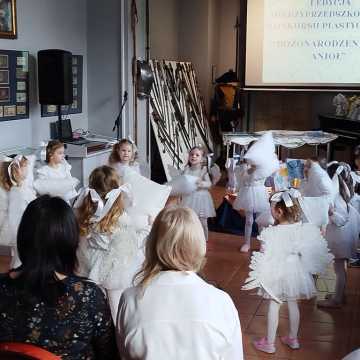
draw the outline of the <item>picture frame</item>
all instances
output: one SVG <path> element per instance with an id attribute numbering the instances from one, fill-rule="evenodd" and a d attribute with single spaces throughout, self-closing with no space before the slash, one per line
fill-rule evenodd
<path id="1" fill-rule="evenodd" d="M 16 4 L 16 0 L 2 0 L 0 3 L 0 38 L 13 39 L 17 39 L 17 25 Z"/>
<path id="2" fill-rule="evenodd" d="M 10 87 L 0 87 L 0 102 L 9 102 L 10 100 Z"/>
<path id="3" fill-rule="evenodd" d="M 9 70 L 0 70 L 0 85 L 8 85 L 9 83 Z"/>

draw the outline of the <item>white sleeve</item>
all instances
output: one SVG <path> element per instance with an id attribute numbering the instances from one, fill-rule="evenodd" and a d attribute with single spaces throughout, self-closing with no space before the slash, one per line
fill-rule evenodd
<path id="1" fill-rule="evenodd" d="M 208 189 L 212 186 L 212 182 L 211 182 L 209 174 L 206 172 L 202 177 L 202 179 L 199 184 L 198 187 L 200 189 Z"/>
<path id="2" fill-rule="evenodd" d="M 232 308 L 232 314 L 231 318 L 235 320 L 235 322 L 234 326 L 230 340 L 229 346 L 226 351 L 223 358 L 225 360 L 243 360 L 243 353 L 242 334 L 239 316 L 238 312 L 233 303 L 232 300 L 230 300 Z"/>
<path id="3" fill-rule="evenodd" d="M 47 179 L 49 177 L 47 169 L 47 165 L 43 166 L 38 169 L 37 170 L 37 179 L 42 179 L 40 180 Z"/>
<path id="4" fill-rule="evenodd" d="M 0 188 L 0 230 L 4 224 L 7 217 L 8 209 L 8 195 L 5 189 Z"/>
<path id="5" fill-rule="evenodd" d="M 20 189 L 14 189 L 14 188 L 10 190 L 9 197 L 9 208 L 8 212 L 9 216 L 9 221 L 10 231 L 13 238 L 14 239 L 16 239 L 17 235 L 17 231 L 23 214 L 28 204 L 27 203 Z"/>

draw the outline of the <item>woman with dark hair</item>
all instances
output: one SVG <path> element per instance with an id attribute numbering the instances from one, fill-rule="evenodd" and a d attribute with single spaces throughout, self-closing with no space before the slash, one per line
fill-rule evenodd
<path id="1" fill-rule="evenodd" d="M 27 342 L 44 348 L 58 355 L 63 359 L 118 359 L 114 333 L 114 329 L 108 304 L 101 290 L 91 281 L 74 275 L 77 264 L 76 252 L 79 239 L 79 231 L 77 221 L 71 209 L 66 202 L 59 198 L 45 195 L 31 202 L 24 213 L 18 230 L 17 239 L 18 252 L 22 265 L 18 268 L 0 276 L 0 342 Z"/>

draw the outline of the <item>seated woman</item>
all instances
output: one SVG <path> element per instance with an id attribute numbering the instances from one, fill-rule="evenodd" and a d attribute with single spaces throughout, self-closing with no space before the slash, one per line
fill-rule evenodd
<path id="1" fill-rule="evenodd" d="M 64 200 L 44 195 L 30 203 L 24 213 L 18 230 L 17 241 L 18 251 L 22 266 L 5 274 L 0 274 L 0 342 L 26 342 L 42 347 L 64 359 L 118 359 L 115 338 L 115 333 L 108 304 L 101 290 L 93 283 L 84 278 L 76 277 L 74 273 L 77 264 L 76 251 L 78 246 L 79 234 L 77 222 L 72 210 Z"/>
<path id="2" fill-rule="evenodd" d="M 229 295 L 207 283 L 195 273 L 201 269 L 205 259 L 206 243 L 202 226 L 195 212 L 188 208 L 164 208 L 156 218 L 146 244 L 146 259 L 137 278 L 139 282 L 137 286 L 125 290 L 120 300 L 117 324 L 117 337 L 120 354 L 126 360 L 191 359 L 201 360 L 206 359 L 243 360 L 243 355 L 241 331 L 238 313 Z"/>

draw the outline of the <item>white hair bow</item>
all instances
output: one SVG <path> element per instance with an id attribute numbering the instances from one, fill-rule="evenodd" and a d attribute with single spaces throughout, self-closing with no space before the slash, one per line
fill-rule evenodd
<path id="1" fill-rule="evenodd" d="M 82 204 L 83 203 L 85 198 L 90 194 L 91 200 L 93 202 L 97 204 L 97 208 L 94 215 L 96 217 L 100 216 L 102 211 L 104 207 L 104 205 L 103 201 L 98 193 L 93 189 L 88 187 L 81 189 L 80 193 L 73 206 L 75 208 L 79 208 Z"/>
<path id="2" fill-rule="evenodd" d="M 334 175 L 333 176 L 332 181 L 335 193 L 333 194 L 336 195 L 340 192 L 340 184 L 339 177 L 342 172 L 345 171 L 350 174 L 351 169 L 349 165 L 347 164 L 342 164 L 338 162 L 336 161 L 332 161 L 326 166 L 328 167 L 332 165 L 339 164 L 341 164 L 337 168 Z M 349 199 L 351 197 L 351 193 L 346 183 L 347 182 L 342 181 L 346 195 Z"/>
<path id="3" fill-rule="evenodd" d="M 297 189 L 292 188 L 273 194 L 270 198 L 270 202 L 279 202 L 283 200 L 285 204 L 286 207 L 290 207 L 294 206 L 294 204 L 293 199 L 297 199 L 299 201 L 301 198 L 301 194 Z"/>
<path id="4" fill-rule="evenodd" d="M 128 197 L 128 198 L 132 199 L 132 196 L 131 185 L 127 183 L 125 184 L 112 190 L 105 195 L 105 205 L 101 212 L 98 216 L 94 215 L 94 221 L 99 222 L 106 216 L 111 209 L 113 205 L 123 191 Z"/>
<path id="5" fill-rule="evenodd" d="M 13 177 L 12 172 L 11 170 L 14 165 L 20 168 L 20 162 L 23 158 L 23 155 L 18 155 L 14 158 L 13 158 L 8 167 L 8 172 L 9 178 L 12 184 L 16 186 L 17 184 Z"/>

